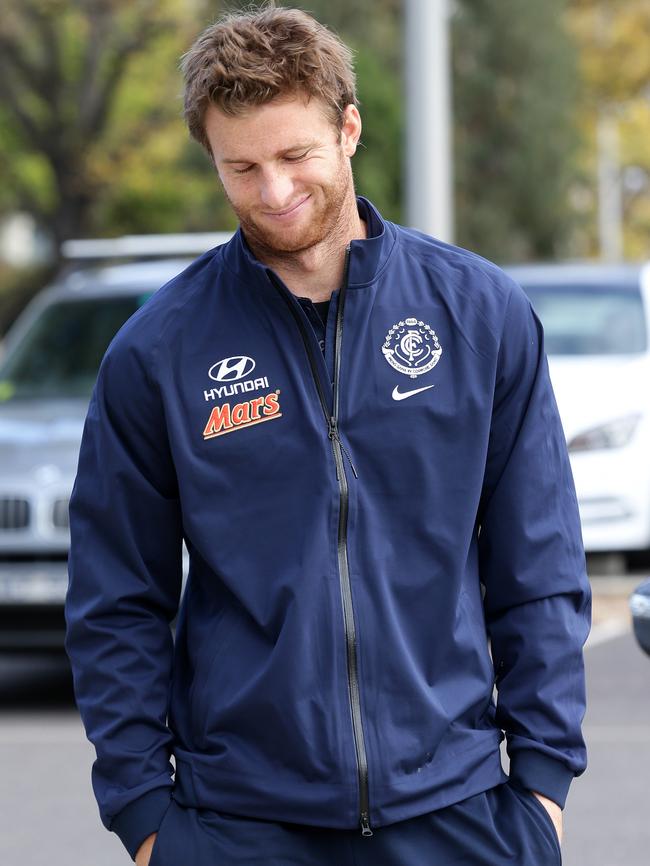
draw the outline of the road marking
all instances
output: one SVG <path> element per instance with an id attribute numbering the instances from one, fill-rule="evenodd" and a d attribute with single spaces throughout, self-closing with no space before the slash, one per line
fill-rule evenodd
<path id="1" fill-rule="evenodd" d="M 587 649 L 597 646 L 622 636 L 631 631 L 631 625 L 628 619 L 619 618 L 605 621 L 597 625 L 593 626 L 586 643 Z"/>

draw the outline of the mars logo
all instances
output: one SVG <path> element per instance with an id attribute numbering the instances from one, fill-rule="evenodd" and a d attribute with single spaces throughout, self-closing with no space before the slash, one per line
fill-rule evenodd
<path id="1" fill-rule="evenodd" d="M 234 356 L 229 358 L 223 359 L 213 365 L 208 372 L 209 377 L 220 382 L 232 382 L 243 378 L 251 374 L 256 365 L 252 358 L 245 356 Z"/>
<path id="2" fill-rule="evenodd" d="M 262 396 L 235 405 L 225 404 L 213 408 L 203 433 L 203 439 L 210 439 L 246 427 L 255 425 L 276 418 L 282 417 L 280 410 L 279 399 L 280 389 Z"/>
<path id="3" fill-rule="evenodd" d="M 388 363 L 396 370 L 413 378 L 429 371 L 437 364 L 443 352 L 435 332 L 429 325 L 413 317 L 397 322 L 388 332 L 382 347 L 382 352 Z"/>

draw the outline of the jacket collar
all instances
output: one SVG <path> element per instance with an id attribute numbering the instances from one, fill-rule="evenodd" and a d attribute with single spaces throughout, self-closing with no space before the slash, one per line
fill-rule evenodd
<path id="1" fill-rule="evenodd" d="M 396 232 L 392 223 L 384 220 L 371 202 L 358 195 L 357 202 L 360 215 L 366 222 L 369 236 L 364 240 L 352 240 L 349 268 L 348 288 L 358 288 L 373 282 L 385 265 L 393 250 L 396 240 Z M 266 280 L 267 267 L 258 261 L 249 249 L 240 226 L 230 241 L 222 248 L 224 260 L 228 268 L 238 276 L 247 280 Z"/>

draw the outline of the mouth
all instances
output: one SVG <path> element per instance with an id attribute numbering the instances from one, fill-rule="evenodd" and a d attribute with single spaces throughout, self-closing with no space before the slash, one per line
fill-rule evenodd
<path id="1" fill-rule="evenodd" d="M 312 195 L 308 194 L 301 199 L 282 211 L 270 212 L 263 212 L 264 216 L 279 220 L 290 218 L 297 214 L 301 210 L 303 206 L 309 199 Z"/>

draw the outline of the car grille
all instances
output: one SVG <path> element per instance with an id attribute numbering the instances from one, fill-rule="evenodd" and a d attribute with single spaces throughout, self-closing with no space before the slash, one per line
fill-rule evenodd
<path id="1" fill-rule="evenodd" d="M 69 514 L 68 510 L 69 506 L 69 501 L 66 497 L 65 499 L 59 499 L 54 502 L 52 518 L 54 527 L 61 529 L 69 529 Z"/>
<path id="2" fill-rule="evenodd" d="M 8 531 L 25 529 L 29 526 L 30 520 L 30 505 L 29 501 L 21 498 L 14 498 L 4 497 L 0 499 L 0 531 Z"/>

